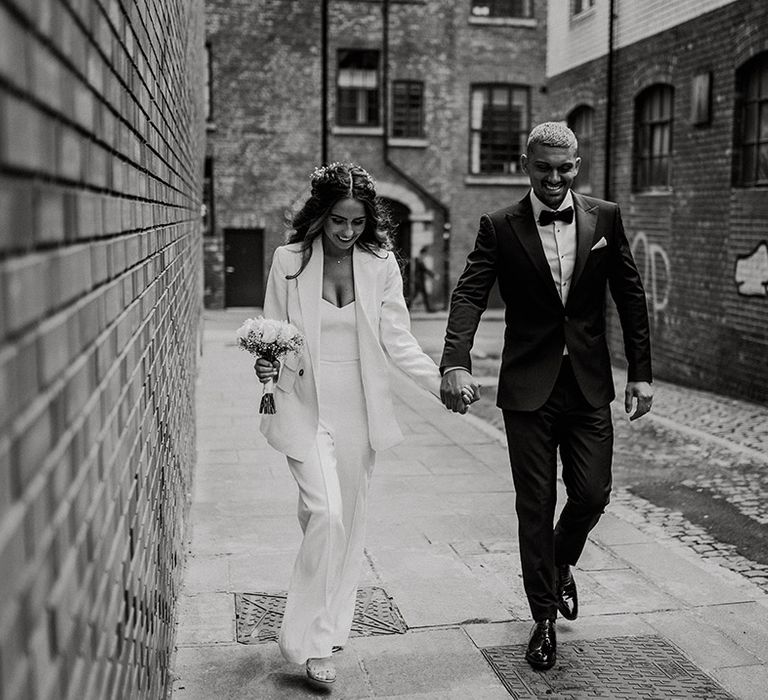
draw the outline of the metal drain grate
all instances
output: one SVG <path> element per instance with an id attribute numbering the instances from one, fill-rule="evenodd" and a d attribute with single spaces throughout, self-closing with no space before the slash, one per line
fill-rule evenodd
<path id="1" fill-rule="evenodd" d="M 235 595 L 236 628 L 237 642 L 245 644 L 253 644 L 277 640 L 287 597 L 284 593 L 273 594 L 263 593 L 243 593 Z M 408 629 L 399 611 L 384 589 L 377 587 L 358 588 L 351 632 L 351 636 L 364 636 L 394 634 L 404 634 Z"/>
<path id="2" fill-rule="evenodd" d="M 541 697 L 556 697 L 560 700 L 583 698 L 602 698 L 606 700 L 679 698 L 708 700 L 733 699 L 731 695 L 691 662 L 683 657 L 678 649 L 659 636 L 633 636 L 574 642 L 558 644 L 558 662 L 553 668 L 545 672 L 534 671 L 524 659 L 526 645 L 513 645 L 482 648 L 483 654 L 512 697 L 521 700 L 534 700 Z"/>
<path id="3" fill-rule="evenodd" d="M 245 593 L 235 594 L 236 634 L 237 642 L 245 644 L 252 644 L 277 640 L 280 626 L 285 607 L 286 599 L 285 594 Z"/>

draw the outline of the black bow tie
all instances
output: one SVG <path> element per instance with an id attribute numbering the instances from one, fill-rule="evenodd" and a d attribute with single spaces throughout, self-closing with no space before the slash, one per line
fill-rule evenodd
<path id="1" fill-rule="evenodd" d="M 539 216 L 539 223 L 541 226 L 545 226 L 549 225 L 555 221 L 559 220 L 569 224 L 572 223 L 574 214 L 573 208 L 569 206 L 569 207 L 558 211 L 542 210 Z"/>

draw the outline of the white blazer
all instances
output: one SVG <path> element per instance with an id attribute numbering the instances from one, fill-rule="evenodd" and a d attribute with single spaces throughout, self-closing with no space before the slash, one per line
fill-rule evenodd
<path id="1" fill-rule="evenodd" d="M 392 252 L 381 251 L 377 256 L 355 247 L 352 256 L 354 279 L 356 322 L 363 389 L 366 402 L 370 445 L 376 451 L 387 449 L 401 441 L 403 436 L 395 417 L 389 379 L 388 358 L 399 368 L 423 387 L 438 397 L 441 378 L 438 367 L 422 350 L 410 330 L 410 316 L 404 300 L 401 271 Z M 300 357 L 288 355 L 281 367 L 274 393 L 276 413 L 262 415 L 261 430 L 272 447 L 297 461 L 303 461 L 315 440 L 319 418 L 316 378 L 318 370 L 323 269 L 322 235 L 312 244 L 312 255 L 306 267 L 296 279 L 285 279 L 300 269 L 302 257 L 298 243 L 281 246 L 275 251 L 266 289 L 264 312 L 266 318 L 289 321 L 303 333 L 305 341 Z"/>

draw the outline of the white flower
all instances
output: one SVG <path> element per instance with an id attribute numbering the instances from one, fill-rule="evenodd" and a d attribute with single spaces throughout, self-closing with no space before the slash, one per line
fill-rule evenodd
<path id="1" fill-rule="evenodd" d="M 296 327 L 286 321 L 267 319 L 260 317 L 253 319 L 249 319 L 237 330 L 236 335 L 237 344 L 243 349 L 259 357 L 263 357 L 269 360 L 279 359 L 290 352 L 299 353 L 304 343 L 304 338 Z"/>
<path id="2" fill-rule="evenodd" d="M 272 343 L 277 340 L 279 331 L 278 325 L 273 321 L 269 320 L 265 320 L 262 326 L 260 340 L 264 343 Z"/>

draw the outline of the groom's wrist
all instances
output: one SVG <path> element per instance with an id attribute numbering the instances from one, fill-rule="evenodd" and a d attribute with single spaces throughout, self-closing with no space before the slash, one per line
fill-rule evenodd
<path id="1" fill-rule="evenodd" d="M 463 370 L 469 372 L 469 371 L 466 367 L 460 366 L 453 366 L 449 367 L 443 368 L 442 373 L 443 376 L 447 375 L 450 372 L 458 370 Z"/>

